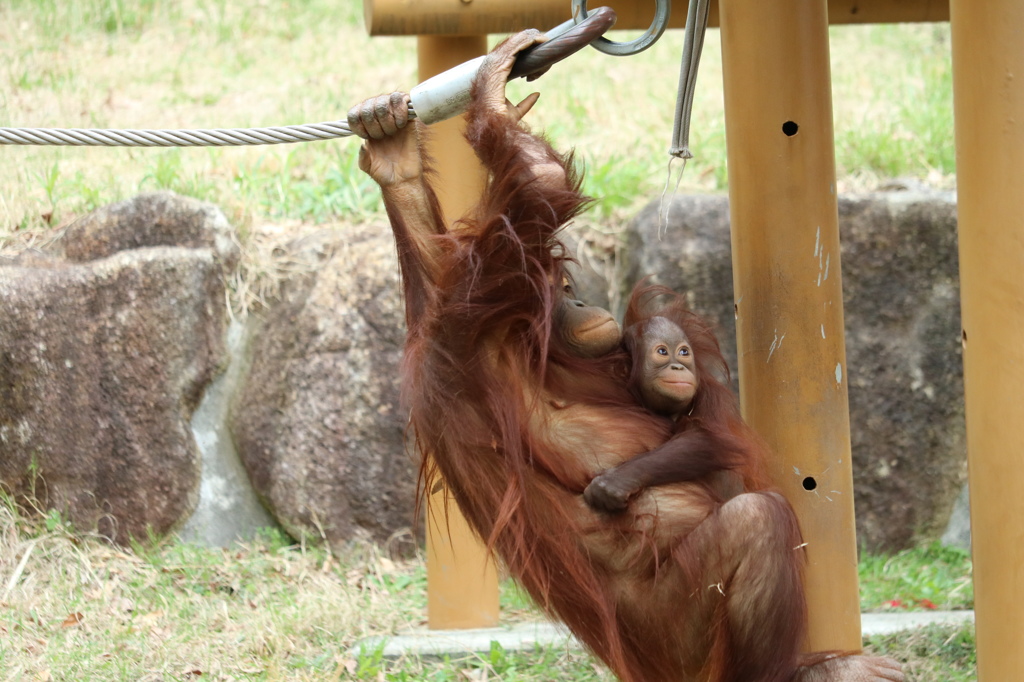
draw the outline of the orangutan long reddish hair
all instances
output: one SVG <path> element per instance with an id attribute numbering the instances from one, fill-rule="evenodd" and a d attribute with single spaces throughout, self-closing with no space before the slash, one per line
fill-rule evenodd
<path id="1" fill-rule="evenodd" d="M 404 396 L 423 461 L 421 477 L 427 491 L 442 477 L 467 520 L 538 603 L 569 625 L 570 630 L 625 681 L 781 682 L 791 680 L 900 680 L 899 672 L 874 658 L 821 656 L 801 659 L 798 650 L 805 624 L 799 527 L 787 502 L 773 493 L 744 493 L 727 500 L 704 478 L 642 490 L 621 514 L 596 513 L 581 496 L 595 476 L 667 442 L 677 425 L 644 409 L 627 387 L 631 362 L 606 311 L 584 307 L 565 293 L 564 253 L 555 232 L 586 206 L 572 163 L 519 123 L 537 97 L 506 107 L 504 85 L 516 53 L 539 39 L 530 31 L 509 39 L 489 55 L 474 86 L 467 137 L 491 176 L 484 198 L 458 230 L 446 231 L 420 152 L 417 126 L 408 125 L 408 97 L 398 93 L 369 100 L 349 112 L 352 129 L 367 140 L 359 164 L 380 184 L 397 243 L 406 301 L 408 339 L 403 365 Z M 692 415 L 713 441 L 733 444 L 711 468 L 739 471 L 748 484 L 757 484 L 760 450 L 745 435 L 733 401 L 722 384 L 708 379 Z M 701 346 L 707 377 L 721 357 L 707 330 L 687 329 Z M 719 450 L 710 446 L 699 455 L 714 458 Z"/>

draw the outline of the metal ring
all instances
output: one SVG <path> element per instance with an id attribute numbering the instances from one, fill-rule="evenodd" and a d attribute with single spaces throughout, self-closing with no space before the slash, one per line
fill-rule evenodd
<path id="1" fill-rule="evenodd" d="M 656 42 L 664 32 L 667 27 L 671 6 L 671 0 L 655 0 L 656 6 L 654 19 L 649 29 L 641 36 L 633 41 L 623 42 L 615 42 L 602 37 L 593 42 L 592 46 L 602 52 L 616 56 L 628 56 L 644 51 Z M 572 0 L 572 12 L 573 20 L 577 23 L 587 18 L 586 0 Z"/>

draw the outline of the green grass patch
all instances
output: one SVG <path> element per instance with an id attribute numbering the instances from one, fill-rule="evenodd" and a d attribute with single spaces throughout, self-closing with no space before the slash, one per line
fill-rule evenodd
<path id="1" fill-rule="evenodd" d="M 973 609 L 972 565 L 969 551 L 933 544 L 902 551 L 890 556 L 878 555 L 862 555 L 859 567 L 862 611 L 935 610 Z"/>
<path id="2" fill-rule="evenodd" d="M 955 148 L 953 135 L 952 68 L 948 24 L 906 26 L 886 25 L 854 28 L 835 27 L 830 30 L 834 45 L 840 45 L 840 59 L 834 56 L 837 171 L 839 178 L 863 175 L 885 178 L 908 176 L 937 180 L 955 174 Z M 849 44 L 852 37 L 859 38 L 856 46 Z M 851 48 L 860 51 L 860 56 L 851 55 Z"/>
<path id="3" fill-rule="evenodd" d="M 179 20 L 174 3 L 157 0 L 82 0 L 78 2 L 66 2 L 59 0 L 9 0 L 9 10 L 31 20 L 35 26 L 45 32 L 47 40 L 55 46 L 72 35 L 83 33 L 125 34 L 130 33 L 137 34 L 158 19 Z"/>
<path id="4" fill-rule="evenodd" d="M 295 149 L 284 155 L 284 166 L 276 170 L 264 165 L 262 158 L 252 165 L 238 168 L 233 174 L 234 186 L 242 203 L 255 207 L 260 214 L 277 218 L 294 218 L 319 223 L 334 219 L 362 220 L 381 213 L 383 208 L 379 190 L 374 182 L 358 169 L 358 144 L 344 145 L 336 143 L 317 143 L 329 148 L 308 158 L 308 150 Z"/>

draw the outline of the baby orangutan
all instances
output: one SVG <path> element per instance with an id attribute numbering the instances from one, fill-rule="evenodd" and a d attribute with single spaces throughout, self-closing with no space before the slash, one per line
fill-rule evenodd
<path id="1" fill-rule="evenodd" d="M 743 423 L 727 386 L 715 376 L 715 369 L 727 379 L 727 370 L 716 339 L 708 326 L 686 308 L 681 297 L 664 287 L 642 287 L 634 291 L 623 341 L 632 361 L 629 389 L 647 409 L 670 420 L 673 425 L 673 436 L 656 449 L 637 456 L 595 477 L 584 493 L 587 503 L 596 510 L 615 513 L 624 510 L 631 499 L 647 488 L 685 481 L 704 481 L 723 502 L 747 490 L 755 490 L 767 486 L 761 467 L 763 457 L 755 436 Z M 652 313 L 641 313 L 656 298 L 667 298 L 671 301 Z"/>

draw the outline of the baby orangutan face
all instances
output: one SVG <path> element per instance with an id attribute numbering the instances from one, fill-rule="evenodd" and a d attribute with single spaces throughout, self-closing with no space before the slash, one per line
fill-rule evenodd
<path id="1" fill-rule="evenodd" d="M 618 324 L 610 312 L 602 308 L 588 305 L 577 299 L 571 283 L 566 279 L 562 281 L 562 302 L 556 309 L 555 325 L 574 354 L 586 358 L 597 358 L 609 353 L 617 347 L 621 339 L 621 332 Z"/>
<path id="2" fill-rule="evenodd" d="M 650 410 L 674 417 L 686 412 L 690 407 L 699 385 L 694 355 L 688 338 L 679 326 L 663 317 L 654 317 L 648 322 L 638 345 L 640 356 L 634 358 L 634 362 L 643 362 L 641 393 L 644 405 Z"/>

